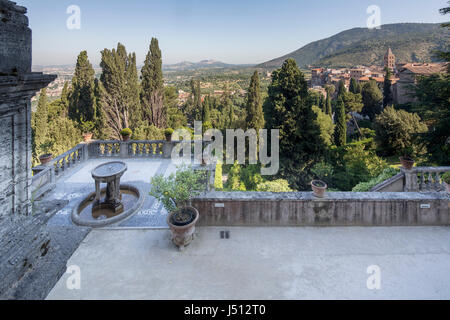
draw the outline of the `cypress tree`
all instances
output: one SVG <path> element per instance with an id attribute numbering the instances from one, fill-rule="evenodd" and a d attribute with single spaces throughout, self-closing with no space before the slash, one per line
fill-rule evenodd
<path id="1" fill-rule="evenodd" d="M 332 116 L 332 104 L 330 94 L 327 94 L 326 103 L 326 112 L 325 112 L 327 115 Z"/>
<path id="2" fill-rule="evenodd" d="M 251 79 L 250 84 L 248 91 L 246 108 L 247 114 L 246 121 L 247 129 L 255 129 L 257 133 L 264 127 L 264 117 L 262 105 L 262 98 L 260 88 L 260 82 L 259 75 L 257 71 L 255 71 Z"/>
<path id="3" fill-rule="evenodd" d="M 72 91 L 69 98 L 69 118 L 80 124 L 85 121 L 95 121 L 97 111 L 96 110 L 94 91 L 94 84 L 95 72 L 91 64 L 88 59 L 87 51 L 82 51 L 78 57 L 73 79 L 72 80 Z"/>
<path id="4" fill-rule="evenodd" d="M 360 93 L 359 91 L 358 93 L 358 85 L 355 79 L 353 78 L 351 78 L 350 84 L 349 91 L 355 94 Z"/>
<path id="5" fill-rule="evenodd" d="M 383 90 L 383 106 L 384 108 L 393 103 L 393 95 L 391 89 L 392 84 L 391 77 L 391 73 L 389 69 L 390 68 L 386 68 L 386 72 L 384 81 Z"/>
<path id="6" fill-rule="evenodd" d="M 32 115 L 32 126 L 33 148 L 33 153 L 36 157 L 39 150 L 40 145 L 44 143 L 47 139 L 49 130 L 48 125 L 48 112 L 47 93 L 46 95 L 47 89 L 43 88 L 40 93 L 38 104 L 36 110 Z"/>
<path id="7" fill-rule="evenodd" d="M 152 124 L 153 124 L 159 128 L 163 128 L 166 124 L 166 117 L 167 119 L 166 109 L 164 106 L 164 89 L 162 67 L 162 56 L 158 41 L 156 38 L 152 38 L 151 41 L 149 50 L 143 67 L 141 71 L 142 87 L 141 100 L 143 109 L 142 116 Z"/>
<path id="8" fill-rule="evenodd" d="M 370 80 L 368 83 L 364 84 L 362 92 L 362 99 L 364 106 L 362 110 L 362 114 L 368 116 L 373 121 L 377 115 L 381 113 L 382 111 L 383 99 L 383 95 L 377 84 L 374 80 Z"/>
<path id="9" fill-rule="evenodd" d="M 203 113 L 202 120 L 205 124 L 205 122 L 210 122 L 210 117 L 211 103 L 211 99 L 209 95 L 207 97 L 206 95 L 203 105 Z"/>
<path id="10" fill-rule="evenodd" d="M 347 93 L 347 90 L 343 81 L 341 81 L 343 80 L 339 81 L 338 86 L 338 97 L 341 97 Z"/>
<path id="11" fill-rule="evenodd" d="M 136 65 L 136 57 L 134 53 L 127 54 L 126 49 L 123 45 L 119 43 L 116 49 L 106 49 L 102 51 L 102 60 L 100 65 L 102 69 L 99 86 L 101 94 L 101 99 L 100 101 L 105 123 L 112 131 L 110 136 L 116 138 L 120 138 L 120 131 L 125 128 L 134 128 L 135 122 L 132 120 L 138 118 L 140 112 L 139 89 L 140 91 Z"/>
<path id="12" fill-rule="evenodd" d="M 345 106 L 343 101 L 340 97 L 337 102 L 335 116 L 335 126 L 336 124 L 334 138 L 336 146 L 341 147 L 339 146 L 343 146 L 346 144 L 347 128 L 346 119 Z"/>

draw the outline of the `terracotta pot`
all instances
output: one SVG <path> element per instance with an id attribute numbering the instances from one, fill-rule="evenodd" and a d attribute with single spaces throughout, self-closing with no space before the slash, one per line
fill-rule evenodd
<path id="1" fill-rule="evenodd" d="M 313 180 L 311 183 L 312 189 L 314 193 L 315 196 L 319 198 L 323 198 L 327 189 L 327 185 L 325 182 L 318 180 Z"/>
<path id="2" fill-rule="evenodd" d="M 91 133 L 85 133 L 84 135 L 83 133 L 83 138 L 84 142 L 90 142 L 92 138 L 93 134 Z"/>
<path id="3" fill-rule="evenodd" d="M 129 136 L 122 136 L 123 141 L 126 142 L 130 140 L 131 136 L 127 135 Z"/>
<path id="4" fill-rule="evenodd" d="M 190 244 L 194 238 L 195 228 L 197 222 L 199 218 L 199 214 L 198 210 L 192 207 L 185 207 L 179 210 L 187 209 L 190 210 L 194 213 L 195 217 L 193 221 L 187 225 L 181 226 L 174 225 L 171 221 L 172 216 L 177 212 L 169 214 L 167 218 L 167 224 L 169 225 L 172 235 L 172 241 L 175 245 L 181 249 Z"/>
<path id="5" fill-rule="evenodd" d="M 413 167 L 415 162 L 414 159 L 413 159 L 409 157 L 399 157 L 400 161 L 404 169 L 409 170 L 411 170 Z"/>
<path id="6" fill-rule="evenodd" d="M 445 182 L 446 191 L 449 195 L 450 193 L 450 184 L 446 183 Z"/>
<path id="7" fill-rule="evenodd" d="M 53 155 L 51 154 L 47 154 L 40 156 L 39 159 L 42 165 L 48 165 L 53 159 Z"/>

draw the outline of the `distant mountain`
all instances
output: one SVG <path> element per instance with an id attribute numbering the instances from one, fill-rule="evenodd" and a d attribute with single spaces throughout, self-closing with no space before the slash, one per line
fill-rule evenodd
<path id="1" fill-rule="evenodd" d="M 214 60 L 203 60 L 196 63 L 186 61 L 175 64 L 163 65 L 163 70 L 170 71 L 184 71 L 200 69 L 214 69 L 219 68 L 223 69 L 234 68 L 239 68 L 251 66 L 252 65 L 239 65 L 229 64 Z"/>
<path id="2" fill-rule="evenodd" d="M 342 32 L 329 38 L 310 43 L 298 50 L 279 58 L 264 63 L 257 66 L 263 68 L 279 68 L 287 58 L 294 58 L 301 67 L 305 67 L 309 65 L 329 67 L 349 67 L 357 65 L 382 65 L 385 52 L 389 46 L 397 58 L 397 62 L 409 62 L 436 61 L 434 50 L 447 50 L 450 45 L 450 38 L 447 29 L 443 28 L 438 24 L 402 23 L 385 25 L 378 29 L 356 28 Z"/>

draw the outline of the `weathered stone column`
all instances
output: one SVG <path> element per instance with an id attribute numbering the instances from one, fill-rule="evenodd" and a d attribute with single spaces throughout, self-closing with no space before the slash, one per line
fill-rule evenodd
<path id="1" fill-rule="evenodd" d="M 0 0 L 0 143 L 0 216 L 11 214 L 19 214 L 28 215 L 31 211 L 31 97 L 42 88 L 46 86 L 57 77 L 53 75 L 45 75 L 31 72 L 31 31 L 28 27 L 28 19 L 25 15 L 26 8 L 18 6 L 13 2 L 5 0 Z"/>

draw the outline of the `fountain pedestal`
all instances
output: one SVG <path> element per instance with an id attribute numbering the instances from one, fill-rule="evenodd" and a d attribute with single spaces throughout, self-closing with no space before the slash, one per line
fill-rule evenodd
<path id="1" fill-rule="evenodd" d="M 92 171 L 92 176 L 95 181 L 95 194 L 96 194 L 92 209 L 92 212 L 95 217 L 95 212 L 106 209 L 111 210 L 116 214 L 122 213 L 124 211 L 124 207 L 121 201 L 122 199 L 120 189 L 120 179 L 127 170 L 127 165 L 123 162 L 117 161 L 100 165 Z M 107 183 L 106 194 L 104 199 L 101 198 L 101 183 Z"/>

